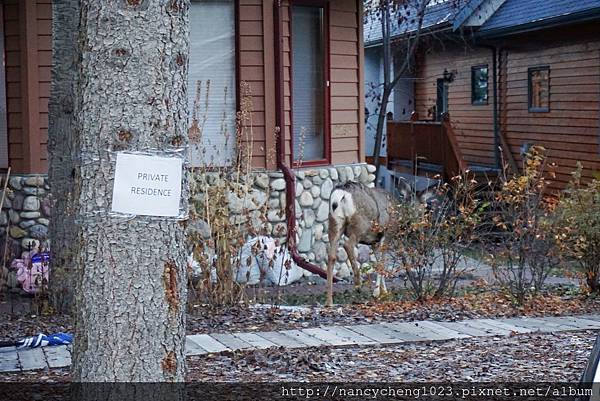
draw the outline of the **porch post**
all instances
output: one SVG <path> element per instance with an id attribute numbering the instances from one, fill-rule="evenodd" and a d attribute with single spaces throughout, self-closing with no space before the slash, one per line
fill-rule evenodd
<path id="1" fill-rule="evenodd" d="M 20 39 L 21 88 L 22 114 L 22 136 L 23 170 L 19 173 L 43 173 L 41 162 L 40 131 L 39 100 L 38 47 L 37 38 L 38 34 L 37 25 L 37 4 L 35 0 L 23 0 L 19 5 Z"/>

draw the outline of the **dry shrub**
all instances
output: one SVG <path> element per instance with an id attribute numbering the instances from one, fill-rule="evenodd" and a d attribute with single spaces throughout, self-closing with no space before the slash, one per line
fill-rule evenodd
<path id="1" fill-rule="evenodd" d="M 538 294 L 550 272 L 561 264 L 561 253 L 557 243 L 559 228 L 555 215 L 556 198 L 548 195 L 548 177 L 554 177 L 552 169 L 547 166 L 544 148 L 535 146 L 524 156 L 523 173 L 504 180 L 502 187 L 496 193 L 492 201 L 493 219 L 495 230 L 495 240 L 488 243 L 489 259 L 495 278 L 500 284 L 513 298 L 516 303 L 522 305 L 528 297 Z"/>
<path id="2" fill-rule="evenodd" d="M 236 283 L 237 270 L 244 264 L 250 264 L 252 260 L 241 260 L 241 250 L 248 237 L 259 235 L 265 224 L 267 202 L 257 207 L 253 197 L 257 192 L 252 186 L 254 174 L 251 169 L 253 134 L 251 117 L 252 113 L 251 96 L 248 85 L 242 82 L 240 109 L 236 117 L 235 142 L 230 144 L 230 134 L 226 130 L 226 115 L 223 115 L 222 132 L 226 139 L 227 146 L 235 146 L 235 157 L 230 165 L 206 164 L 192 172 L 190 177 L 191 189 L 189 238 L 192 250 L 194 270 L 190 298 L 190 303 L 206 303 L 214 307 L 238 304 L 244 298 L 244 285 Z M 204 125 L 209 108 L 208 104 L 201 105 L 200 85 L 198 85 L 196 100 L 194 107 L 190 137 L 195 142 L 201 144 Z M 205 101 L 208 102 L 209 83 L 207 83 Z M 257 255 L 260 251 L 258 246 L 252 249 Z M 197 115 L 203 109 L 203 116 Z"/>
<path id="3" fill-rule="evenodd" d="M 573 174 L 572 180 L 559 203 L 558 213 L 562 230 L 560 234 L 561 248 L 567 256 L 574 258 L 583 271 L 587 291 L 596 293 L 600 293 L 600 179 L 594 179 L 586 184 L 582 183 L 582 166 L 578 162 L 578 168 Z"/>
<path id="4" fill-rule="evenodd" d="M 467 174 L 453 178 L 453 183 L 441 185 L 437 190 L 435 198 L 428 203 L 403 202 L 396 205 L 393 209 L 392 224 L 387 228 L 384 249 L 386 257 L 387 269 L 404 275 L 409 290 L 415 299 L 421 301 L 431 298 L 439 298 L 445 296 L 452 296 L 455 292 L 457 281 L 467 273 L 465 252 L 477 238 L 477 229 L 484 206 L 477 198 L 477 183 Z"/>

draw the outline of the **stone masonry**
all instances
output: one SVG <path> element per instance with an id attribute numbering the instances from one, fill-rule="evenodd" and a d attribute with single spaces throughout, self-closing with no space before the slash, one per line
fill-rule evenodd
<path id="1" fill-rule="evenodd" d="M 353 164 L 324 167 L 295 169 L 296 183 L 296 196 L 295 203 L 298 232 L 297 246 L 301 255 L 311 262 L 325 268 L 329 246 L 328 233 L 328 206 L 330 194 L 335 187 L 348 181 L 361 182 L 370 186 L 374 185 L 374 166 L 363 164 Z M 17 257 L 30 246 L 48 246 L 48 227 L 51 209 L 47 175 L 11 176 L 0 217 L 0 245 L 4 246 L 5 239 L 8 230 L 7 262 Z M 278 238 L 281 242 L 285 241 L 287 230 L 285 211 L 286 199 L 286 184 L 281 172 L 258 171 L 252 174 L 252 178 L 246 184 L 251 186 L 247 199 L 242 200 L 232 196 L 228 199 L 230 212 L 233 218 L 256 220 L 256 224 L 266 223 L 266 234 Z M 349 277 L 351 270 L 348 265 L 346 252 L 340 247 L 337 252 L 336 275 L 340 277 Z M 369 261 L 368 249 L 359 249 L 359 261 L 364 263 Z"/>
<path id="2" fill-rule="evenodd" d="M 46 175 L 27 175 L 23 176 L 14 176 L 10 177 L 0 217 L 0 226 L 2 242 L 3 244 L 8 227 L 9 243 L 7 249 L 13 257 L 20 257 L 21 251 L 27 250 L 29 246 L 35 247 L 40 245 L 45 246 L 48 238 L 48 227 L 51 209 L 49 196 L 49 187 Z"/>

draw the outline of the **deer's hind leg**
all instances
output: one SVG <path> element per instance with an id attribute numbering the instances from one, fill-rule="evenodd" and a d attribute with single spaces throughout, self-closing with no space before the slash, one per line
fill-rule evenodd
<path id="1" fill-rule="evenodd" d="M 333 306 L 333 269 L 336 259 L 336 255 L 339 242 L 342 232 L 342 222 L 341 222 L 330 216 L 329 221 L 329 249 L 327 269 L 327 289 L 326 306 Z"/>
<path id="2" fill-rule="evenodd" d="M 347 254 L 349 262 L 353 270 L 354 282 L 356 288 L 360 288 L 362 284 L 362 280 L 361 276 L 360 267 L 357 260 L 355 250 L 357 243 L 357 239 L 355 235 L 350 235 L 344 244 L 344 248 Z"/>

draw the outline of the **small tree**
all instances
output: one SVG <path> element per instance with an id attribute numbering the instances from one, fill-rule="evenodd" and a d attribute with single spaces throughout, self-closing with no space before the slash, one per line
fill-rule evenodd
<path id="1" fill-rule="evenodd" d="M 381 24 L 381 36 L 383 81 L 374 85 L 370 95 L 377 104 L 376 116 L 377 120 L 375 128 L 375 143 L 373 151 L 373 156 L 377 176 L 380 165 L 380 156 L 385 126 L 387 110 L 391 95 L 399 82 L 414 66 L 415 56 L 421 41 L 424 16 L 428 6 L 434 4 L 435 0 L 371 0 L 366 4 L 365 12 L 367 19 Z"/>

